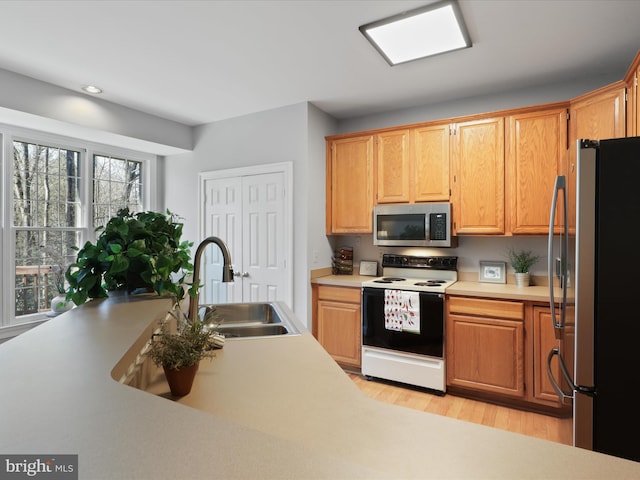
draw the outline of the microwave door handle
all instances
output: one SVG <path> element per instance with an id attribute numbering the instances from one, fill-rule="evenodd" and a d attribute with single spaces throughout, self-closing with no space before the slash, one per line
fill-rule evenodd
<path id="1" fill-rule="evenodd" d="M 553 348 L 550 352 L 547 359 L 547 372 L 553 388 L 562 402 L 564 402 L 565 398 L 573 399 L 576 387 L 571 378 L 563 358 L 558 348 Z M 563 390 L 555 379 L 551 366 L 552 358 L 557 355 L 559 362 L 561 372 L 563 377 L 569 386 L 570 390 L 566 391 Z"/>
<path id="2" fill-rule="evenodd" d="M 550 212 L 550 217 L 548 243 L 548 277 L 551 317 L 556 334 L 556 338 L 559 338 L 560 330 L 564 329 L 566 321 L 565 313 L 566 309 L 566 266 L 564 265 L 568 251 L 568 224 L 566 186 L 566 176 L 557 176 L 555 184 Z M 563 303 L 560 312 L 560 322 L 556 315 L 553 279 L 553 263 L 554 259 L 553 250 L 554 229 L 557 206 L 557 200 L 561 189 L 563 193 L 564 214 L 563 231 L 561 234 L 560 251 L 561 265 L 561 285 L 563 292 Z"/>

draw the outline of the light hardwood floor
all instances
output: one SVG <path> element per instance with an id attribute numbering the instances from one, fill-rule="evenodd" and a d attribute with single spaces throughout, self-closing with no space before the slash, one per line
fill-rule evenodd
<path id="1" fill-rule="evenodd" d="M 394 384 L 372 380 L 371 382 L 360 375 L 348 373 L 350 377 L 361 390 L 370 397 L 384 402 L 481 424 L 569 445 L 572 443 L 571 418 L 560 418 L 506 407 L 469 399 L 448 394 L 441 396 L 417 389 L 407 388 Z"/>

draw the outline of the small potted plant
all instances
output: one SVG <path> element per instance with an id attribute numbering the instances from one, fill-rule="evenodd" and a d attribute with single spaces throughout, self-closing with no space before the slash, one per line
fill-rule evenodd
<path id="1" fill-rule="evenodd" d="M 534 255 L 532 251 L 518 250 L 511 248 L 508 254 L 509 261 L 515 272 L 517 286 L 528 286 L 530 283 L 530 268 L 538 261 L 539 257 L 538 255 Z"/>
<path id="2" fill-rule="evenodd" d="M 167 319 L 163 321 L 158 332 L 153 334 L 147 354 L 157 366 L 163 367 L 172 395 L 177 396 L 183 396 L 189 394 L 201 359 L 214 357 L 214 349 L 222 348 L 224 344 L 224 336 L 215 331 L 215 315 L 203 319 L 197 318 L 192 321 L 181 311 L 179 302 L 176 302 Z"/>
<path id="3" fill-rule="evenodd" d="M 43 255 L 46 261 L 50 261 L 49 270 L 49 274 L 53 280 L 53 284 L 56 290 L 57 294 L 53 296 L 50 303 L 51 311 L 48 316 L 56 316 L 72 308 L 74 303 L 66 299 L 65 278 L 65 272 L 66 268 L 63 256 L 54 250 L 42 245 Z"/>
<path id="4" fill-rule="evenodd" d="M 180 298 L 178 294 L 184 287 L 186 275 L 194 270 L 190 260 L 190 248 L 194 243 L 181 240 L 182 230 L 182 223 L 178 222 L 178 217 L 167 210 L 166 214 L 149 211 L 133 214 L 126 208 L 120 210 L 106 225 L 97 229 L 100 233 L 95 244 L 88 242 L 78 250 L 76 261 L 68 267 L 65 277 L 69 286 L 66 298 L 79 306 L 89 299 L 109 297 L 108 292 L 112 291 L 123 290 L 129 293 L 147 291 L 170 295 Z"/>

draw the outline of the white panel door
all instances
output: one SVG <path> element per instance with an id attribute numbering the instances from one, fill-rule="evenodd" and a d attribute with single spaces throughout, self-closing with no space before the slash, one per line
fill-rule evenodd
<path id="1" fill-rule="evenodd" d="M 267 174 L 243 177 L 243 267 L 242 271 L 243 301 L 270 301 L 283 300 L 282 292 L 286 276 L 286 242 L 284 236 L 284 175 L 280 173 Z"/>
<path id="2" fill-rule="evenodd" d="M 209 179 L 204 182 L 205 200 L 204 225 L 205 237 L 214 236 L 221 238 L 228 245 L 235 272 L 242 262 L 241 257 L 236 257 L 242 253 L 242 177 L 237 177 L 219 179 Z M 223 261 L 219 246 L 210 243 L 205 249 L 201 262 L 201 287 L 199 304 L 212 304 L 242 301 L 242 282 L 226 283 L 221 282 Z"/>
<path id="3" fill-rule="evenodd" d="M 202 237 L 217 236 L 228 245 L 234 272 L 234 283 L 221 283 L 222 267 L 222 256 L 217 245 L 207 245 L 201 266 L 201 288 L 199 304 L 208 304 L 235 302 L 284 301 L 289 305 L 291 300 L 291 246 L 290 205 L 291 199 L 287 198 L 287 170 L 281 171 L 276 170 L 254 175 L 243 170 L 240 176 L 225 176 L 225 171 L 202 173 L 201 191 L 205 198 L 200 202 L 203 206 L 201 231 Z"/>

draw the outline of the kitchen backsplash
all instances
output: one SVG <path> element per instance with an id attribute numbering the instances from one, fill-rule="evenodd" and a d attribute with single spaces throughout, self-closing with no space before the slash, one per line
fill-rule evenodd
<path id="1" fill-rule="evenodd" d="M 508 260 L 508 252 L 510 248 L 521 250 L 530 250 L 540 257 L 530 273 L 535 276 L 547 276 L 547 236 L 512 237 L 468 236 L 458 236 L 458 247 L 454 248 L 387 247 L 374 246 L 371 235 L 361 235 L 359 236 L 329 236 L 329 241 L 333 249 L 343 246 L 350 246 L 354 249 L 353 254 L 354 266 L 362 260 L 374 260 L 380 263 L 383 253 L 393 253 L 424 256 L 450 255 L 458 257 L 458 270 L 461 274 L 466 272 L 473 273 L 479 272 L 479 261 L 483 260 L 492 261 L 506 261 L 508 274 L 513 274 L 513 270 L 510 266 Z M 326 261 L 329 266 L 332 260 L 328 258 Z"/>

